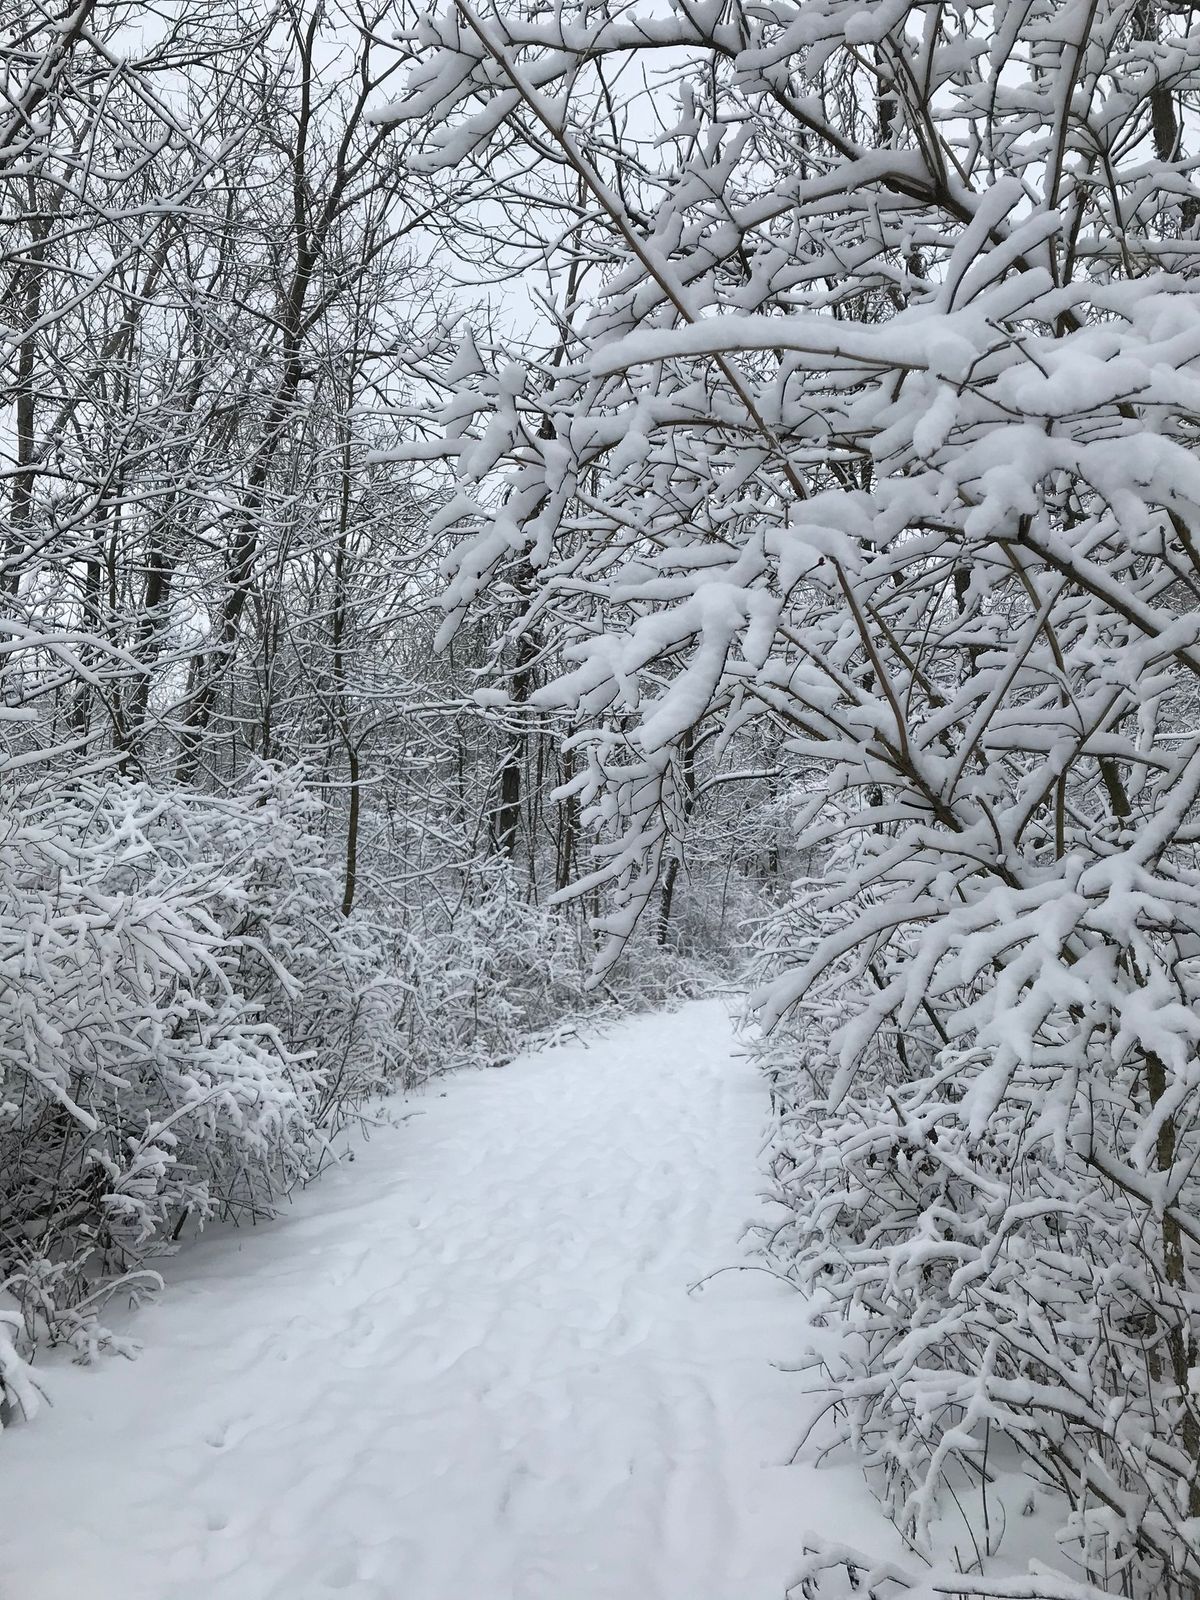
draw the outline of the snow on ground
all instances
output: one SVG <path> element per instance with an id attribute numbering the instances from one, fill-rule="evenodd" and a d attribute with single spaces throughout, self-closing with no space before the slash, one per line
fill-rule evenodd
<path id="1" fill-rule="evenodd" d="M 793 1291 L 760 1271 L 726 1271 L 689 1294 L 697 1279 L 739 1258 L 738 1236 L 757 1210 L 758 1147 L 767 1105 L 756 1071 L 738 1057 L 722 1005 L 703 1001 L 674 1014 L 638 1018 L 586 1043 L 556 1047 L 497 1071 L 462 1074 L 409 1104 L 410 1118 L 375 1134 L 356 1159 L 325 1176 L 277 1224 L 202 1241 L 176 1263 L 168 1293 L 134 1320 L 146 1350 L 139 1360 L 52 1371 L 56 1410 L 4 1436 L 0 1526 L 0 1600 L 678 1600 L 782 1600 L 806 1531 L 891 1552 L 895 1543 L 854 1467 L 787 1466 L 801 1404 L 798 1379 L 770 1365 L 796 1354 L 798 1309 Z"/>

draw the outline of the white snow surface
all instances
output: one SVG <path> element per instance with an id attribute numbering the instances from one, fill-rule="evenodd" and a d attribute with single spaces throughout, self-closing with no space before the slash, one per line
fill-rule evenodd
<path id="1" fill-rule="evenodd" d="M 788 1466 L 802 1405 L 801 1380 L 771 1364 L 794 1359 L 800 1340 L 796 1294 L 762 1271 L 717 1269 L 746 1259 L 738 1238 L 760 1211 L 757 1155 L 768 1106 L 758 1073 L 738 1056 L 724 1006 L 707 1000 L 528 1057 L 501 1070 L 460 1074 L 407 1103 L 408 1117 L 380 1131 L 272 1225 L 206 1238 L 175 1262 L 166 1296 L 129 1322 L 146 1347 L 138 1360 L 48 1371 L 54 1409 L 4 1435 L 0 1526 L 0 1600 L 456 1600 L 782 1600 L 808 1531 L 890 1554 L 896 1541 L 854 1467 Z"/>

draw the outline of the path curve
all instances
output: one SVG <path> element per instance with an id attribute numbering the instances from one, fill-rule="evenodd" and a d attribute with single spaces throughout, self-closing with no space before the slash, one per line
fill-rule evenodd
<path id="1" fill-rule="evenodd" d="M 141 1359 L 52 1372 L 56 1409 L 0 1441 L 0 1600 L 620 1600 L 781 1600 L 807 1527 L 853 1542 L 874 1510 L 855 1470 L 786 1468 L 800 1403 L 796 1380 L 770 1365 L 796 1351 L 798 1309 L 789 1290 L 758 1272 L 725 1272 L 691 1294 L 695 1281 L 739 1257 L 738 1236 L 757 1210 L 757 1150 L 767 1107 L 759 1077 L 737 1054 L 723 1006 L 701 1001 L 677 1013 L 636 1018 L 588 1042 L 556 1047 L 497 1071 L 460 1074 L 407 1104 L 410 1115 L 308 1191 L 285 1217 L 265 1228 L 204 1240 L 175 1264 L 168 1294 L 136 1319 Z"/>

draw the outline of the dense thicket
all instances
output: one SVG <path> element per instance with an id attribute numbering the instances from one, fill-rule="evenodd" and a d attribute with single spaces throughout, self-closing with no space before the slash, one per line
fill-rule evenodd
<path id="1" fill-rule="evenodd" d="M 707 932 L 733 933 L 753 885 L 777 902 L 758 929 L 764 1052 L 778 1114 L 771 1265 L 806 1291 L 816 1407 L 865 1460 L 912 1548 L 984 1571 L 1031 1496 L 1052 1509 L 1065 1576 L 935 1578 L 928 1593 L 1193 1595 L 1200 1591 L 1200 1403 L 1197 1398 L 1200 674 L 1196 119 L 1200 42 L 1189 11 L 1150 0 L 786 0 L 483 9 L 459 0 L 437 15 L 269 0 L 150 13 L 84 0 L 57 12 L 0 14 L 0 154 L 5 420 L 0 486 L 0 873 L 4 886 L 0 1085 L 0 1384 L 9 1407 L 36 1397 L 6 1330 L 97 1343 L 96 1305 L 116 1283 L 142 1288 L 147 1252 L 210 1214 L 257 1215 L 320 1162 L 329 1128 L 382 1085 L 454 1059 L 493 1059 L 569 1007 L 600 931 L 599 986 L 631 939 L 650 951 L 698 928 L 678 897 L 690 866 L 712 868 Z M 918 1581 L 818 1549 L 802 1582 L 888 1593 Z M 470 275 L 510 284 L 489 317 L 464 313 Z"/>
<path id="2" fill-rule="evenodd" d="M 475 174 L 501 205 L 528 165 L 557 268 L 559 328 L 542 355 L 458 352 L 440 438 L 411 448 L 456 464 L 452 617 L 518 581 L 569 639 L 566 668 L 534 698 L 580 718 L 574 791 L 605 831 L 597 882 L 616 895 L 607 927 L 619 942 L 648 906 L 699 785 L 745 770 L 783 799 L 806 874 L 765 932 L 759 1008 L 780 1116 L 774 1169 L 786 1219 L 769 1241 L 774 1262 L 808 1292 L 819 1406 L 866 1459 L 900 1528 L 927 1555 L 957 1502 L 972 1536 L 963 1563 L 984 1566 L 1037 1483 L 1050 1493 L 1064 1562 L 1103 1590 L 1148 1597 L 1200 1593 L 1200 1404 L 1196 1398 L 1199 911 L 1198 544 L 1195 117 L 1200 45 L 1190 11 L 1144 0 L 1015 0 L 980 6 L 913 0 L 670 3 L 640 17 L 619 6 L 487 7 L 456 0 L 412 40 L 416 68 L 392 113 L 419 144 L 418 171 Z M 889 1592 L 904 1576 L 867 1578 L 843 1552 L 816 1553 L 806 1583 Z M 1061 1595 L 1066 1579 L 1024 1579 L 928 1591 Z M 820 1337 L 830 1318 L 848 1326 L 834 1347 Z"/>
<path id="3" fill-rule="evenodd" d="M 447 242 L 458 182 L 408 171 L 401 142 L 369 116 L 404 63 L 388 40 L 404 19 L 398 6 L 262 3 L 151 8 L 84 0 L 64 8 L 0 7 L 0 886 L 0 1421 L 37 1401 L 24 1359 L 40 1338 L 69 1342 L 82 1357 L 110 1339 L 97 1315 L 116 1289 L 137 1296 L 155 1285 L 151 1259 L 212 1216 L 256 1220 L 326 1160 L 330 1135 L 382 1088 L 407 1085 L 453 1063 L 499 1061 L 576 1009 L 593 944 L 581 916 L 546 909 L 580 856 L 577 810 L 549 798 L 567 771 L 549 720 L 524 709 L 543 657 L 506 642 L 517 603 L 501 595 L 437 658 L 431 612 L 448 537 L 430 518 L 451 490 L 446 475 L 386 464 L 376 452 L 396 434 L 389 413 L 423 385 L 422 343 L 461 312 L 428 263 Z"/>

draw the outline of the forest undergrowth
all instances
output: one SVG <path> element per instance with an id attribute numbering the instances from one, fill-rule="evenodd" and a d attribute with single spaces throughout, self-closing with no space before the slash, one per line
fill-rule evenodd
<path id="1" fill-rule="evenodd" d="M 30 789 L 0 839 L 5 971 L 23 998 L 3 1013 L 4 1100 L 0 1125 L 0 1380 L 5 1421 L 35 1414 L 40 1398 L 33 1360 L 41 1347 L 65 1346 L 80 1360 L 133 1347 L 105 1326 L 105 1306 L 140 1302 L 162 1288 L 161 1264 L 212 1220 L 251 1225 L 271 1218 L 347 1144 L 337 1135 L 378 1115 L 381 1097 L 405 1094 L 447 1070 L 501 1066 L 520 1052 L 608 1016 L 679 1003 L 713 985 L 712 953 L 678 946 L 638 948 L 598 986 L 588 988 L 593 942 L 577 914 L 530 903 L 508 861 L 484 863 L 473 883 L 448 884 L 406 920 L 386 893 L 365 892 L 350 919 L 340 914 L 341 886 L 320 831 L 322 808 L 297 772 L 263 764 L 236 796 L 222 798 L 113 782 Z"/>
<path id="2" fill-rule="evenodd" d="M 500 1060 L 583 1005 L 662 999 L 697 958 L 756 965 L 751 1000 L 773 1102 L 771 1267 L 803 1291 L 810 1321 L 794 1353 L 825 1426 L 868 1471 L 920 1574 L 816 1550 L 802 1581 L 810 1592 L 1196 1600 L 1200 1579 L 1200 307 L 1200 27 L 1172 0 L 667 0 L 640 13 L 601 1 L 450 0 L 431 11 L 400 0 L 219 0 L 135 17 L 122 0 L 69 0 L 61 14 L 11 12 L 0 32 L 0 358 L 5 406 L 0 475 L 0 1228 L 4 1393 L 10 1410 L 37 1399 L 21 1351 L 45 1336 L 94 1350 L 105 1296 L 152 1286 L 150 1258 L 208 1215 L 268 1212 L 372 1094 L 454 1063 Z M 1050 1555 L 1023 1549 L 1023 1496 L 998 1493 L 1010 1473 L 1046 1512 Z M 967 1541 L 944 1572 L 938 1538 L 961 1504 Z"/>

